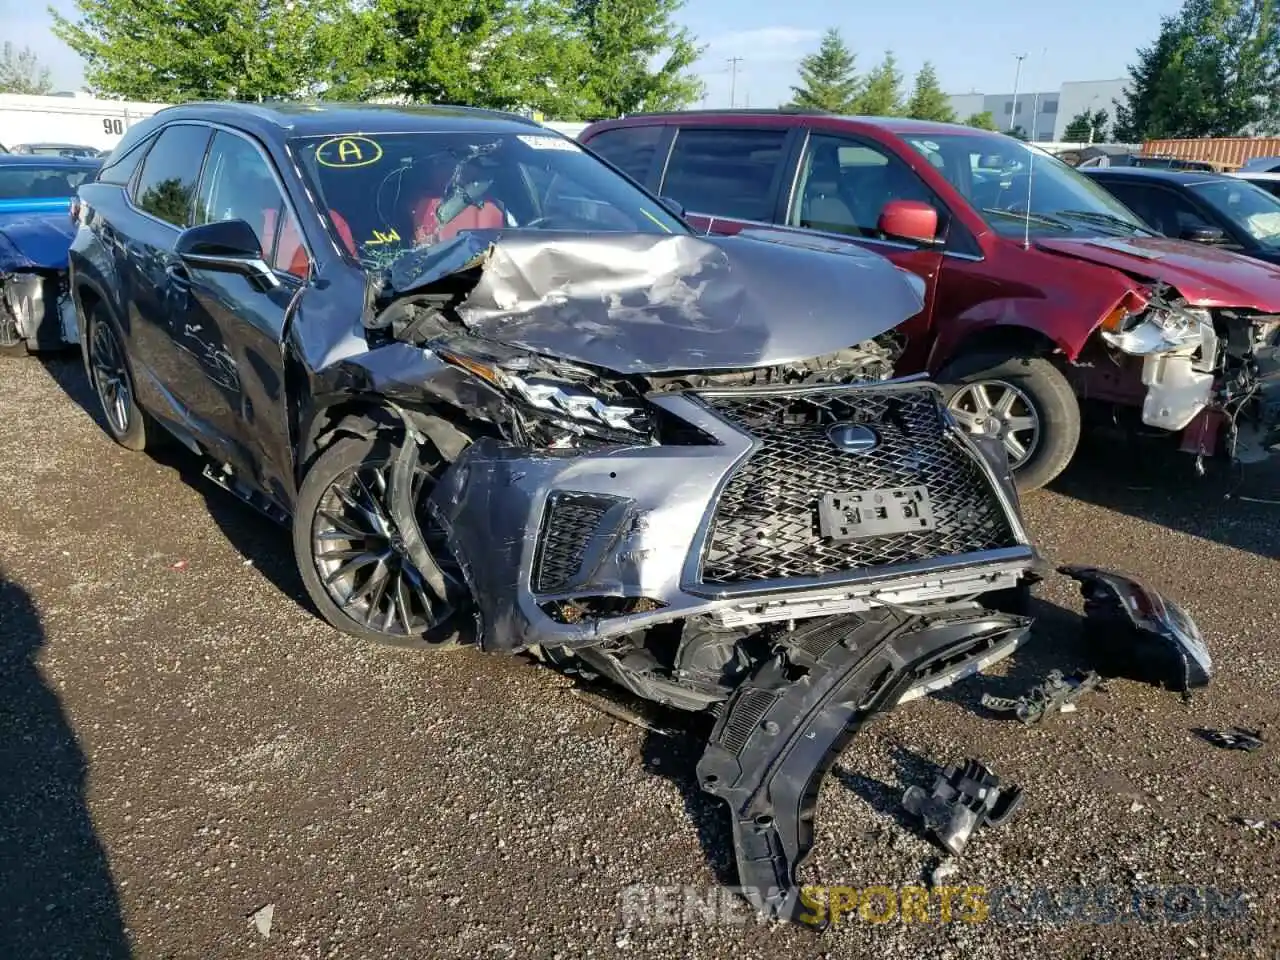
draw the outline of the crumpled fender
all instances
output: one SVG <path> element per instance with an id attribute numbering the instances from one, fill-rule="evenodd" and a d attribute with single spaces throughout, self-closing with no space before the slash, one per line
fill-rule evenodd
<path id="1" fill-rule="evenodd" d="M 804 914 L 809 908 L 796 884 L 796 873 L 813 846 L 815 808 L 821 781 L 845 745 L 871 715 L 894 706 L 914 687 L 955 673 L 956 668 L 1027 632 L 1029 619 L 971 608 L 929 617 L 889 611 L 811 621 L 778 639 L 782 650 L 737 689 L 714 728 L 696 772 L 703 790 L 730 804 L 740 890 L 764 915 L 822 925 L 822 917 Z"/>
<path id="2" fill-rule="evenodd" d="M 928 370 L 935 374 L 966 347 L 969 342 L 998 328 L 1030 330 L 1048 339 L 1072 362 L 1076 360 L 1104 319 L 1120 306 L 1137 311 L 1145 304 L 1146 296 L 1141 284 L 1117 272 L 1073 269 L 1071 261 L 1063 260 L 1064 286 L 1070 284 L 1070 293 L 1060 295 L 1037 286 L 1024 286 L 1012 281 L 1001 281 L 1007 295 L 981 301 L 947 322 L 936 324 L 936 336 L 927 362 Z"/>
<path id="3" fill-rule="evenodd" d="M 1138 679 L 1174 681 L 1185 694 L 1193 688 L 1207 685 L 1213 674 L 1212 660 L 1197 625 L 1183 608 L 1132 577 L 1113 571 L 1088 566 L 1060 566 L 1058 571 L 1078 581 L 1085 604 L 1086 631 L 1104 659 L 1128 666 Z M 1136 630 L 1138 643 L 1132 642 Z"/>

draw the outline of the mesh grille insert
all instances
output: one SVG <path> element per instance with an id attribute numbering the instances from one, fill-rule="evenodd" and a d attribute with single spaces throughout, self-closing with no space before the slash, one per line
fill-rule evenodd
<path id="1" fill-rule="evenodd" d="M 721 493 L 703 557 L 702 583 L 738 584 L 778 579 L 810 578 L 851 570 L 909 563 L 1018 545 L 1016 538 L 994 489 L 971 456 L 946 435 L 939 398 L 933 389 L 882 390 L 855 388 L 799 394 L 739 394 L 702 397 L 716 414 L 756 437 L 761 445 L 736 471 Z M 927 486 L 937 528 L 839 542 L 821 537 L 818 523 L 818 503 L 823 494 L 911 486 Z M 870 426 L 880 439 L 875 449 L 854 455 L 840 451 L 826 436 L 827 427 L 840 421 Z"/>

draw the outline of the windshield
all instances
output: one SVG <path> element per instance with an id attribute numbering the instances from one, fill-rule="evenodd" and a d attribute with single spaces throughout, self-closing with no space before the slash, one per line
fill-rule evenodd
<path id="1" fill-rule="evenodd" d="M 663 207 L 570 140 L 532 128 L 528 134 L 477 132 L 428 132 L 310 137 L 292 140 L 291 147 L 311 183 L 322 212 L 327 212 L 339 242 L 368 269 L 387 269 L 405 251 L 450 240 L 463 231 L 493 229 L 684 233 L 690 231 Z"/>
<path id="2" fill-rule="evenodd" d="M 79 185 L 95 173 L 97 165 L 24 163 L 15 165 L 0 165 L 0 200 L 67 198 L 74 196 Z"/>
<path id="3" fill-rule="evenodd" d="M 906 142 L 925 157 L 974 206 L 995 232 L 1020 238 L 1029 227 L 1031 233 L 1144 234 L 1151 232 L 1122 204 L 1107 191 L 1049 153 L 1010 137 L 988 134 L 955 133 L 905 137 Z"/>
<path id="4" fill-rule="evenodd" d="M 1264 247 L 1280 249 L 1280 200 L 1266 191 L 1247 181 L 1229 180 L 1213 180 L 1189 185 L 1188 189 Z"/>

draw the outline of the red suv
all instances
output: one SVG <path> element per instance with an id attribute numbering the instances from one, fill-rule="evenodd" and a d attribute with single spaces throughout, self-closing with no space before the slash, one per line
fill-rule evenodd
<path id="1" fill-rule="evenodd" d="M 926 281 L 925 309 L 900 327 L 906 341 L 900 372 L 927 371 L 946 386 L 955 418 L 974 431 L 1000 434 L 1022 489 L 1034 489 L 1052 480 L 1070 461 L 1080 436 L 1082 400 L 1136 409 L 1148 426 L 1182 434 L 1183 449 L 1200 454 L 1264 455 L 1275 446 L 1280 415 L 1280 376 L 1275 345 L 1280 328 L 1280 268 L 1213 248 L 1160 236 L 1110 194 L 1046 152 L 1010 137 L 961 126 L 896 118 L 852 118 L 782 112 L 729 111 L 643 115 L 592 124 L 578 138 L 600 156 L 675 207 L 698 229 L 721 234 L 766 228 L 796 229 L 875 250 Z"/>

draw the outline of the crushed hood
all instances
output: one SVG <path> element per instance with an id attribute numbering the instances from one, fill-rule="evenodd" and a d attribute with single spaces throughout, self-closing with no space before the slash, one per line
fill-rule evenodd
<path id="1" fill-rule="evenodd" d="M 389 287 L 397 295 L 421 291 L 474 270 L 479 277 L 457 311 L 472 334 L 530 351 L 627 374 L 757 367 L 799 361 L 840 350 L 891 329 L 922 309 L 921 283 L 883 258 L 850 245 L 822 247 L 788 241 L 786 234 L 738 237 L 520 231 L 475 231 L 404 256 L 392 268 Z"/>
<path id="2" fill-rule="evenodd" d="M 1280 267 L 1227 251 L 1200 244 L 1166 238 L 1146 237 L 1098 237 L 1094 238 L 1050 238 L 1037 241 L 1036 246 L 1040 249 L 1103 265 L 1170 285 L 1195 306 L 1251 308 L 1268 313 L 1280 312 Z"/>
<path id="3" fill-rule="evenodd" d="M 69 248 L 76 229 L 65 207 L 60 213 L 35 214 L 31 213 L 11 214 L 0 213 L 0 272 L 37 269 L 63 270 L 67 268 Z"/>

